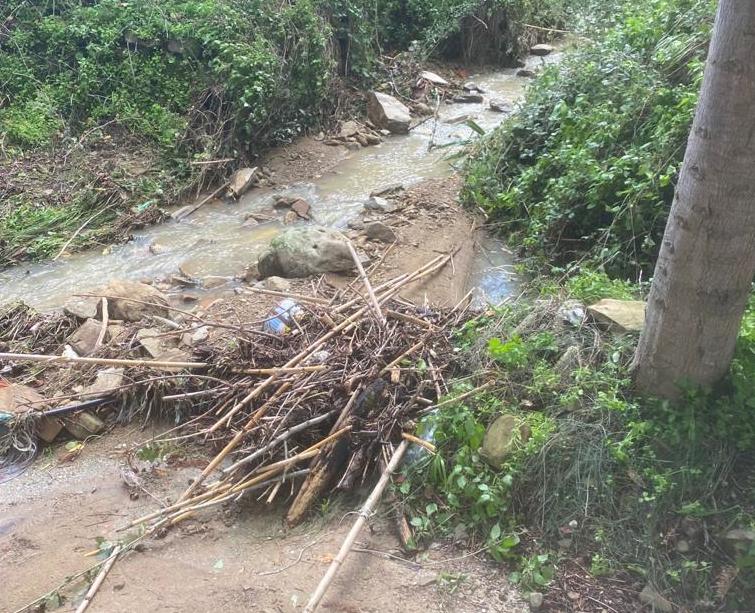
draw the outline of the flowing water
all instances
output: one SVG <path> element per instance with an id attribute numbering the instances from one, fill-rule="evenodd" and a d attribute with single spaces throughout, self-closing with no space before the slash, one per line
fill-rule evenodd
<path id="1" fill-rule="evenodd" d="M 242 272 L 284 227 L 278 220 L 251 227 L 243 226 L 244 215 L 255 212 L 269 214 L 273 194 L 302 195 L 311 205 L 317 223 L 341 227 L 361 213 L 364 202 L 371 191 L 396 183 L 408 186 L 428 178 L 449 175 L 453 170 L 447 158 L 454 144 L 475 137 L 473 130 L 464 123 L 464 118 L 471 119 L 487 132 L 498 125 L 506 115 L 489 110 L 489 100 L 493 98 L 515 103 L 521 96 L 528 79 L 515 76 L 515 68 L 474 74 L 469 78 L 486 92 L 482 104 L 441 104 L 437 123 L 432 118 L 405 135 L 388 136 L 382 144 L 354 151 L 336 167 L 335 171 L 311 183 L 295 184 L 286 189 L 252 189 L 235 204 L 207 204 L 187 219 L 153 226 L 137 233 L 132 241 L 100 251 L 87 251 L 53 262 L 21 265 L 0 271 L 0 301 L 20 299 L 39 309 L 50 309 L 60 306 L 68 296 L 101 287 L 111 278 L 151 279 L 168 276 L 182 270 L 194 277 L 215 276 L 232 277 Z M 485 299 L 495 303 L 512 292 L 516 284 L 511 271 L 512 258 L 500 241 L 484 239 L 470 283 L 479 287 Z M 536 68 L 543 59 L 530 57 L 527 67 Z M 154 255 L 149 247 L 156 243 L 161 249 Z M 546 57 L 547 62 L 557 61 L 559 53 Z"/>

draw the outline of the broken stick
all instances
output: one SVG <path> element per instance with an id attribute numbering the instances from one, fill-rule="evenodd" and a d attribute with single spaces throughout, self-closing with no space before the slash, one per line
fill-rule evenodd
<path id="1" fill-rule="evenodd" d="M 57 363 L 88 364 L 86 365 L 96 364 L 110 366 L 123 366 L 127 367 L 138 366 L 159 369 L 171 368 L 190 369 L 207 368 L 209 364 L 201 362 L 180 362 L 149 360 L 122 359 L 95 358 L 36 354 L 0 353 L 0 360 L 12 360 L 38 362 Z"/>
<path id="2" fill-rule="evenodd" d="M 359 276 L 363 283 L 368 294 L 370 303 L 374 311 L 376 317 L 381 324 L 385 324 L 386 320 L 371 284 L 366 274 L 358 255 L 351 242 L 347 238 L 346 243 L 352 258 L 356 266 Z"/>

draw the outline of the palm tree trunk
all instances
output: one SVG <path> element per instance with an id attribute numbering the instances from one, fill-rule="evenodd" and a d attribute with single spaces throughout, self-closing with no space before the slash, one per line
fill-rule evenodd
<path id="1" fill-rule="evenodd" d="M 674 199 L 657 262 L 647 307 L 646 320 L 635 358 L 635 383 L 641 392 L 672 398 L 680 394 L 679 384 L 710 385 L 719 380 L 728 370 L 734 351 L 736 339 L 755 273 L 755 2 L 739 0 L 720 0 L 699 102 Z"/>

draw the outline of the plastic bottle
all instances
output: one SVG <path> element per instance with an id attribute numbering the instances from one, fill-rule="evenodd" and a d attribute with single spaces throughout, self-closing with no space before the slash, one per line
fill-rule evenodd
<path id="1" fill-rule="evenodd" d="M 290 299 L 285 299 L 278 304 L 273 310 L 270 315 L 263 325 L 263 329 L 268 332 L 281 335 L 288 333 L 292 327 L 294 319 L 301 313 L 301 309 L 295 301 Z"/>

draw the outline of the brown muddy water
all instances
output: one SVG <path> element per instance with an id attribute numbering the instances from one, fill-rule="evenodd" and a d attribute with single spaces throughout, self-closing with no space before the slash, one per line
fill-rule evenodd
<path id="1" fill-rule="evenodd" d="M 315 222 L 343 229 L 349 220 L 359 216 L 370 191 L 400 182 L 406 187 L 429 178 L 447 176 L 455 171 L 448 155 L 477 134 L 464 123 L 465 118 L 472 120 L 487 132 L 496 127 L 507 115 L 489 110 L 489 99 L 499 99 L 514 104 L 520 99 L 529 80 L 515 75 L 515 68 L 478 73 L 469 78 L 485 91 L 483 103 L 474 104 L 440 104 L 438 122 L 432 119 L 413 129 L 409 135 L 391 135 L 382 144 L 354 151 L 330 173 L 312 182 L 294 184 L 285 188 L 253 189 L 234 204 L 208 204 L 184 221 L 160 224 L 138 232 L 130 242 L 98 251 L 83 252 L 55 262 L 21 265 L 0 271 L 0 301 L 19 299 L 41 310 L 53 309 L 63 304 L 70 295 L 102 287 L 110 278 L 154 279 L 177 273 L 180 267 L 194 277 L 215 276 L 227 277 L 230 285 L 284 227 L 281 222 L 276 220 L 251 227 L 243 227 L 244 216 L 254 212 L 270 214 L 273 194 L 302 196 L 311 203 Z M 479 288 L 478 300 L 496 303 L 513 292 L 516 282 L 511 270 L 513 260 L 503 243 L 490 237 L 482 242 L 469 284 Z M 560 54 L 554 53 L 545 58 L 529 57 L 527 67 L 536 68 L 544 61 L 556 62 Z M 160 252 L 153 254 L 149 247 L 159 243 Z"/>

